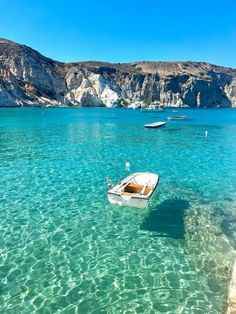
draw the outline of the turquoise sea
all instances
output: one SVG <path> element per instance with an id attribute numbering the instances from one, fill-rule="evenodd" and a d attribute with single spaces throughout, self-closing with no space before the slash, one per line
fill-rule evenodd
<path id="1" fill-rule="evenodd" d="M 236 109 L 182 109 L 176 114 L 170 108 L 163 113 L 145 113 L 138 110 L 98 108 L 0 108 L 0 313 L 94 313 L 149 313 L 200 313 L 205 314 L 225 312 L 229 282 L 236 251 Z M 114 206 L 108 203 L 106 175 L 115 182 L 135 171 L 150 171 L 160 174 L 160 181 L 155 195 L 147 208 L 142 209 Z M 181 115 L 189 116 L 188 121 L 168 121 L 165 127 L 158 129 L 145 129 L 143 124 L 165 119 L 167 115 Z M 124 169 L 127 161 L 131 164 L 130 170 Z"/>

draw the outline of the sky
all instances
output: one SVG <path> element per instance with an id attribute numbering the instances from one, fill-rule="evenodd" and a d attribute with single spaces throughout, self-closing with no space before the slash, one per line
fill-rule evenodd
<path id="1" fill-rule="evenodd" d="M 0 0 L 0 37 L 8 39 L 32 47 L 44 55 L 56 60 L 65 62 L 88 61 L 94 60 L 112 62 L 157 61 L 201 61 L 236 68 L 236 0 L 197 0 L 125 0 L 102 0 L 98 1 L 92 0 L 56 0 Z"/>

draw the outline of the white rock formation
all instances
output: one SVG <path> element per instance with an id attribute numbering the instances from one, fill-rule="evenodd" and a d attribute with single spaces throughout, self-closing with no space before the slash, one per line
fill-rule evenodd
<path id="1" fill-rule="evenodd" d="M 153 102 L 157 104 L 166 106 L 213 107 L 236 107 L 236 70 L 198 62 L 144 62 L 121 64 L 113 64 L 98 62 L 89 62 L 66 64 L 54 61 L 43 56 L 31 48 L 0 38 L 0 106 L 105 106 L 109 107 L 124 106 L 133 108 L 146 106 Z"/>

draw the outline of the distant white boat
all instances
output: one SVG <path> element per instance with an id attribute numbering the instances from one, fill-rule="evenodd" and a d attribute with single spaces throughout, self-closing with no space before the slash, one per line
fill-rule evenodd
<path id="1" fill-rule="evenodd" d="M 164 108 L 158 107 L 154 105 L 150 105 L 149 107 L 142 108 L 141 111 L 144 112 L 163 112 L 165 111 Z"/>
<path id="2" fill-rule="evenodd" d="M 116 205 L 134 207 L 141 208 L 145 208 L 148 204 L 148 203 L 152 196 L 157 186 L 159 178 L 157 174 L 146 172 L 141 172 L 139 173 L 134 173 L 130 175 L 113 187 L 112 186 L 108 192 L 108 199 L 110 203 Z"/>
<path id="3" fill-rule="evenodd" d="M 149 124 L 145 124 L 145 128 L 158 128 L 163 126 L 167 123 L 165 122 L 160 121 L 158 122 L 151 123 Z"/>
<path id="4" fill-rule="evenodd" d="M 170 120 L 187 120 L 187 116 L 168 116 L 167 119 Z"/>

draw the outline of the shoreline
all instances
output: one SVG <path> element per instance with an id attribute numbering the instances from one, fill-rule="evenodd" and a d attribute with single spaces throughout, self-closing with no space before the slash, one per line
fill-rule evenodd
<path id="1" fill-rule="evenodd" d="M 10 106 L 12 105 L 2 106 L 0 104 L 0 109 L 3 108 L 5 109 L 10 108 L 24 109 L 39 108 L 45 108 L 43 109 L 50 108 L 60 108 L 79 109 L 95 109 L 99 108 L 110 109 L 120 109 L 139 110 L 143 108 L 137 107 L 137 108 L 117 107 L 96 106 Z M 200 110 L 198 109 L 202 110 L 202 109 L 206 110 L 213 109 L 217 110 L 228 109 L 236 109 L 236 107 L 171 107 L 169 106 L 164 108 L 166 110 L 170 109 L 175 110 Z"/>

